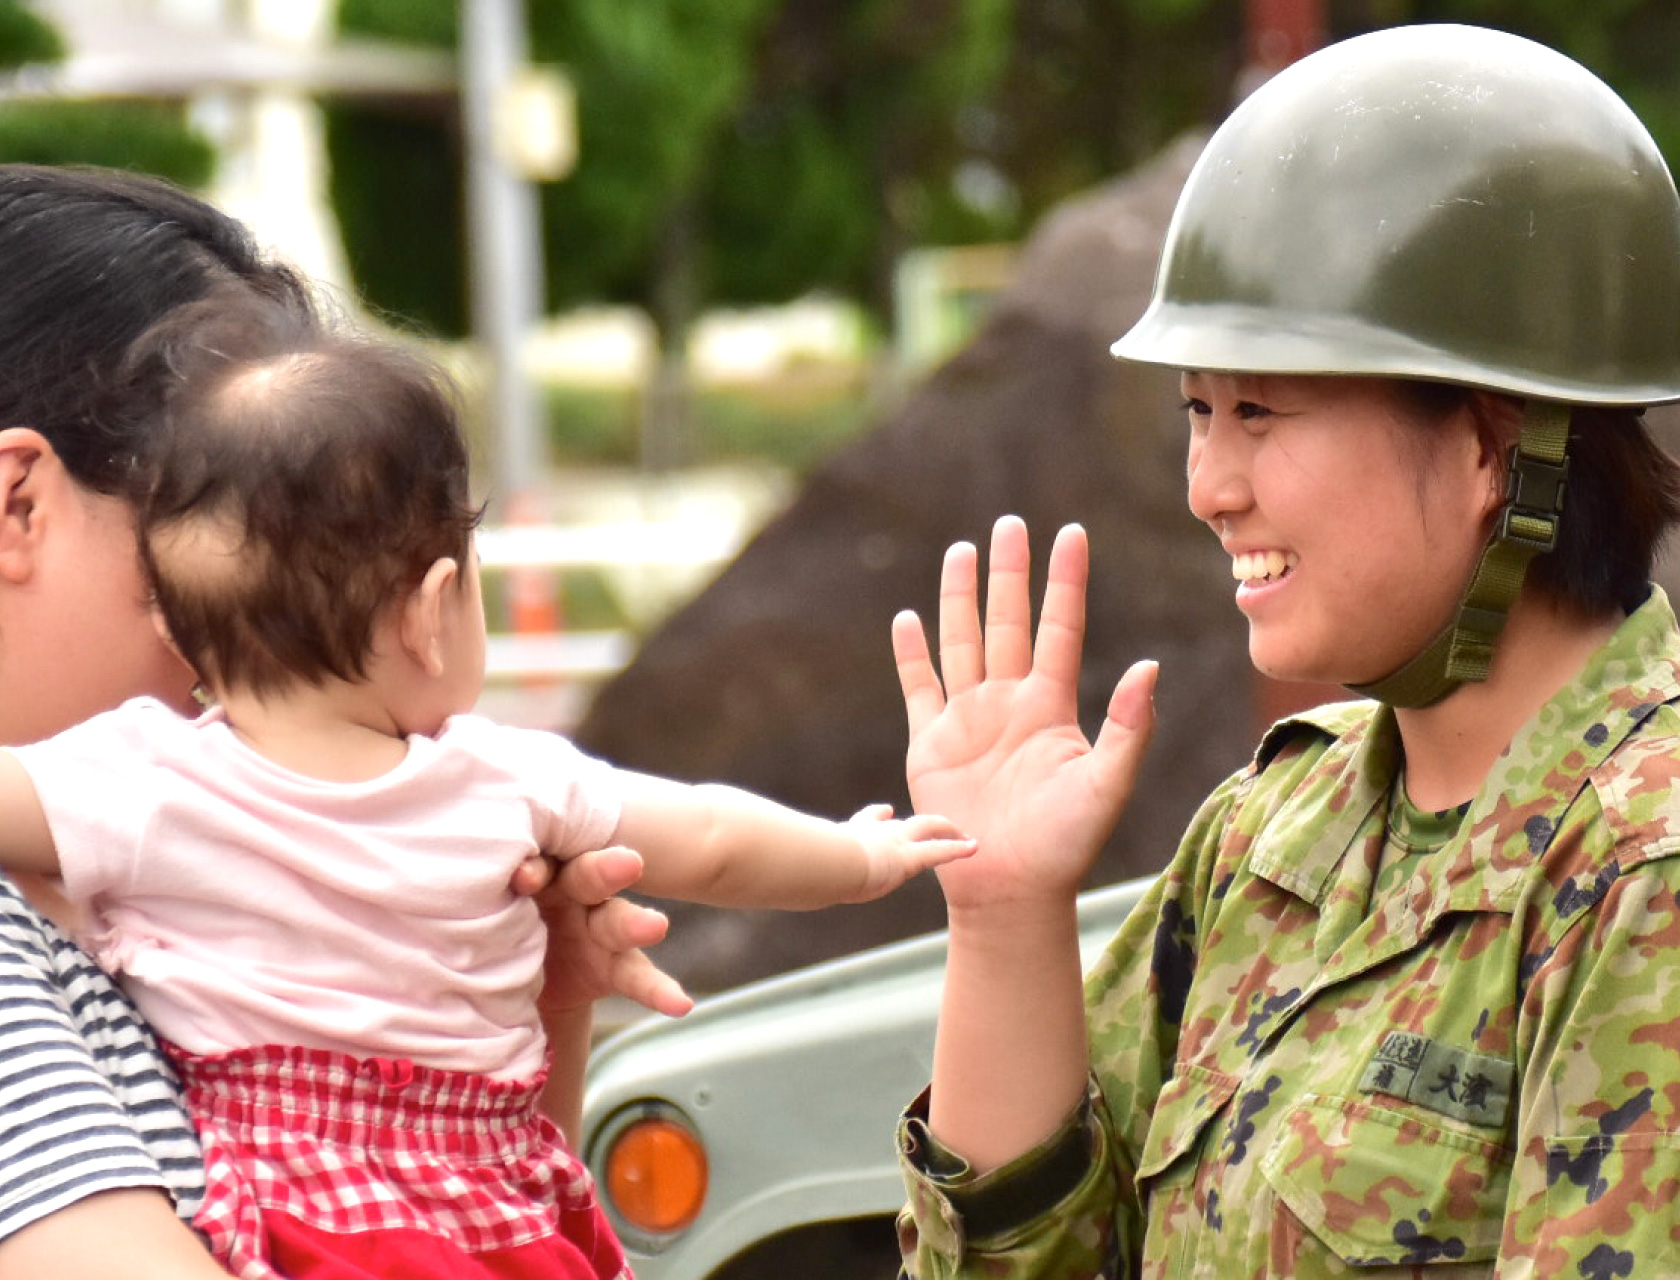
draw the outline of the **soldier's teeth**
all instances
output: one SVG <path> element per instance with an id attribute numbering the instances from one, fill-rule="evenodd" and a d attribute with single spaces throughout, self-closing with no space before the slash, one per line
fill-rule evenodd
<path id="1" fill-rule="evenodd" d="M 1236 580 L 1245 582 L 1274 580 L 1282 577 L 1299 562 L 1295 554 L 1274 550 L 1262 552 L 1252 552 L 1235 555 L 1232 559 L 1232 573 Z"/>

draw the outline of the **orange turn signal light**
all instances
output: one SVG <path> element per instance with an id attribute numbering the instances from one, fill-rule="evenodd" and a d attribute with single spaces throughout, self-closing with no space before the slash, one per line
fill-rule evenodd
<path id="1" fill-rule="evenodd" d="M 653 1112 L 626 1123 L 613 1137 L 604 1162 L 606 1191 L 616 1211 L 630 1226 L 653 1235 L 669 1234 L 686 1228 L 698 1216 L 706 1195 L 708 1172 L 706 1155 L 698 1136 L 687 1125 L 665 1114 Z"/>

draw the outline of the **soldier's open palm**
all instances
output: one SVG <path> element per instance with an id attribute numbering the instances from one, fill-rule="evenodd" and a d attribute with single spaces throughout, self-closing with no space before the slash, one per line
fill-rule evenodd
<path id="1" fill-rule="evenodd" d="M 909 724 L 907 779 L 917 811 L 943 814 L 980 843 L 975 856 L 937 869 L 948 902 L 969 904 L 1008 898 L 1063 897 L 1076 890 L 1129 798 L 1153 725 L 1154 662 L 1137 662 L 1118 683 L 1094 745 L 1078 725 L 1076 697 L 1084 629 L 1089 550 L 1083 529 L 1065 526 L 1054 541 L 1038 634 L 1033 637 L 1028 587 L 1030 556 L 1026 527 L 1018 518 L 1004 517 L 994 527 L 989 557 L 984 627 L 979 613 L 977 552 L 971 544 L 956 544 L 946 555 L 941 584 L 938 673 L 917 615 L 902 612 L 893 623 L 894 651 Z"/>

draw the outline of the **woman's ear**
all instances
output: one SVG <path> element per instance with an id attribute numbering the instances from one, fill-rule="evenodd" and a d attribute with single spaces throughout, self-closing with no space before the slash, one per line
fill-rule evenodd
<path id="1" fill-rule="evenodd" d="M 33 575 L 40 552 L 39 542 L 46 526 L 43 517 L 45 506 L 50 504 L 54 477 L 61 481 L 69 480 L 51 444 L 35 430 L 17 427 L 0 430 L 0 582 L 23 583 Z"/>
<path id="2" fill-rule="evenodd" d="M 404 602 L 400 624 L 400 638 L 404 650 L 429 676 L 436 677 L 442 674 L 444 667 L 442 637 L 444 593 L 452 588 L 459 573 L 459 566 L 452 557 L 443 557 L 434 562 Z"/>

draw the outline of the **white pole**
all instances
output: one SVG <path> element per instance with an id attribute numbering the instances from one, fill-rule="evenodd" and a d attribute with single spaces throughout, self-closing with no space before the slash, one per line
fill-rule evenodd
<path id="1" fill-rule="evenodd" d="M 527 373 L 524 354 L 526 340 L 542 309 L 542 256 L 538 196 L 535 187 L 511 166 L 497 101 L 528 61 L 523 0 L 459 0 L 462 71 L 462 118 L 464 130 L 472 326 L 489 362 L 489 427 L 495 458 L 492 506 L 499 519 L 525 517 L 540 504 L 539 495 L 546 457 L 535 390 Z"/>

